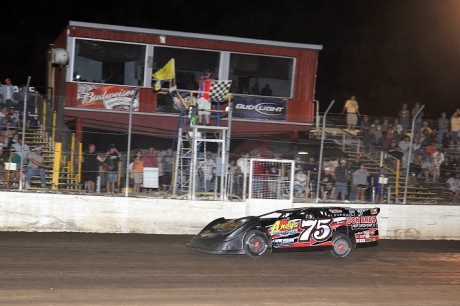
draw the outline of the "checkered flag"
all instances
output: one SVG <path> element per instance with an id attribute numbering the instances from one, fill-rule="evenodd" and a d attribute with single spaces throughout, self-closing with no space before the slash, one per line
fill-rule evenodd
<path id="1" fill-rule="evenodd" d="M 226 100 L 231 84 L 232 80 L 220 80 L 212 82 L 210 93 L 210 101 L 213 102 L 222 102 Z"/>

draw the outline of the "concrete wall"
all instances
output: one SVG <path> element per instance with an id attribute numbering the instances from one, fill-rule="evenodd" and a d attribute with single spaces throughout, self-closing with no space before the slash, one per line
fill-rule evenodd
<path id="1" fill-rule="evenodd" d="M 228 218 L 262 214 L 276 209 L 303 206 L 324 206 L 324 204 L 307 204 L 261 200 L 255 200 L 251 202 L 194 201 L 147 198 L 69 195 L 38 193 L 0 192 L 0 231 L 51 232 L 139 233 L 152 234 L 196 234 L 202 227 L 215 218 L 222 217 Z M 327 206 L 380 207 L 381 211 L 378 217 L 381 239 L 405 239 L 428 240 L 437 239 L 460 240 L 460 205 L 432 205 L 344 204 L 338 203 Z"/>

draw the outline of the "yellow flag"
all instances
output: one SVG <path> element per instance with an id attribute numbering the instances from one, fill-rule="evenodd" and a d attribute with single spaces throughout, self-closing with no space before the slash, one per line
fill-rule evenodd
<path id="1" fill-rule="evenodd" d="M 158 81 L 169 79 L 174 79 L 175 77 L 175 69 L 174 58 L 172 58 L 166 65 L 152 75 L 152 79 Z"/>

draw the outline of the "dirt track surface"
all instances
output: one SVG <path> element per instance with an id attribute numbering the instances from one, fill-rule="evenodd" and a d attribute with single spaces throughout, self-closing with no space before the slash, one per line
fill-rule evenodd
<path id="1" fill-rule="evenodd" d="M 322 252 L 312 253 L 269 254 L 256 260 L 243 255 L 211 255 L 198 253 L 185 247 L 185 243 L 190 240 L 190 236 L 58 233 L 22 233 L 0 232 L 0 305 L 204 305 L 394 305 L 460 305 L 460 241 L 382 241 L 378 247 L 354 250 L 346 259 L 335 259 L 327 256 Z"/>

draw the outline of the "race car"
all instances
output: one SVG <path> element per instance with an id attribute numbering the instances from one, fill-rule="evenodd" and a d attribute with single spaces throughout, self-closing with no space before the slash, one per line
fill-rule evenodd
<path id="1" fill-rule="evenodd" d="M 349 255 L 353 248 L 377 246 L 379 241 L 379 236 L 377 218 L 381 208 L 318 207 L 304 207 L 279 210 L 271 212 L 258 216 L 251 216 L 235 219 L 220 218 L 213 221 L 203 228 L 199 234 L 192 238 L 187 247 L 200 252 L 215 254 L 245 254 L 251 257 L 260 257 L 269 252 L 326 251 L 334 257 L 343 258 Z"/>

